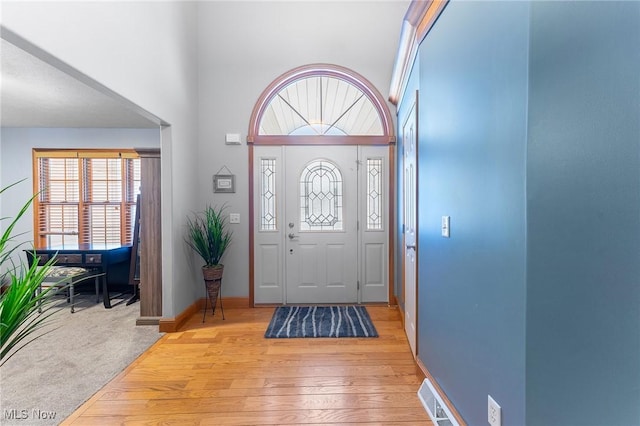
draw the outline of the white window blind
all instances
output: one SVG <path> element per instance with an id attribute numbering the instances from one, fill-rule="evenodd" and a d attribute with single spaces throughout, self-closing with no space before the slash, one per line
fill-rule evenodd
<path id="1" fill-rule="evenodd" d="M 38 247 L 48 246 L 50 247 L 81 243 L 104 244 L 128 244 L 132 242 L 135 213 L 135 202 L 140 186 L 140 162 L 134 151 L 121 152 L 92 150 L 82 151 L 70 151 L 66 150 L 46 151 L 34 150 L 34 159 L 38 196 L 34 205 L 36 220 L 35 240 Z"/>

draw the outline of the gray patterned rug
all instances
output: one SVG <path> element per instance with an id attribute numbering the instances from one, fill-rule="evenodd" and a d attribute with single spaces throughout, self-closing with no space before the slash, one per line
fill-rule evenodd
<path id="1" fill-rule="evenodd" d="M 265 334 L 265 338 L 294 338 L 317 337 L 378 337 L 378 334 L 365 307 L 352 305 L 346 306 L 341 305 L 337 306 L 282 306 L 276 308 Z"/>

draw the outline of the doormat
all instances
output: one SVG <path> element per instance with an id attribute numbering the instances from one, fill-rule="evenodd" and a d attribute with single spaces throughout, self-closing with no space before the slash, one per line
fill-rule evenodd
<path id="1" fill-rule="evenodd" d="M 265 333 L 265 338 L 296 338 L 333 337 L 337 338 L 344 337 L 378 337 L 378 334 L 365 307 L 352 305 L 346 306 L 282 306 L 276 308 L 270 323 Z"/>

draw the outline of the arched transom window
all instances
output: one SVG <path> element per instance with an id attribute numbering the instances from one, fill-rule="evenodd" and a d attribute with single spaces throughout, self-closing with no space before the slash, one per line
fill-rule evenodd
<path id="1" fill-rule="evenodd" d="M 284 87 L 272 97 L 263 114 L 259 129 L 259 135 L 384 135 L 381 120 L 373 103 L 361 89 L 342 79 L 329 76 L 312 76 L 297 80 Z"/>
<path id="2" fill-rule="evenodd" d="M 352 71 L 335 65 L 316 64 L 300 67 L 288 72 L 276 79 L 262 94 L 253 111 L 247 142 L 252 143 L 274 143 L 275 139 L 283 143 L 315 143 L 309 138 L 326 137 L 342 137 L 342 141 L 337 143 L 364 144 L 386 144 L 394 142 L 393 125 L 388 109 L 378 91 L 363 77 Z M 284 136 L 296 137 L 295 142 L 285 142 L 280 138 Z"/>

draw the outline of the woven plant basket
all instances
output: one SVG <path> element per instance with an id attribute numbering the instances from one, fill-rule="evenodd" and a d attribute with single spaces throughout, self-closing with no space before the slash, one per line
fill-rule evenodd
<path id="1" fill-rule="evenodd" d="M 224 266 L 220 264 L 212 267 L 204 267 L 202 268 L 204 280 L 207 281 L 221 280 L 222 278 Z"/>
<path id="2" fill-rule="evenodd" d="M 215 310 L 218 298 L 220 294 L 222 275 L 223 277 L 223 265 L 218 265 L 214 267 L 204 267 L 202 268 L 206 291 L 212 308 L 212 315 L 215 315 Z M 203 323 L 205 318 L 207 308 L 205 304 L 205 309 L 203 319 Z M 220 301 L 221 309 L 222 307 L 222 301 Z M 223 312 L 223 320 L 224 318 L 224 310 Z"/>

